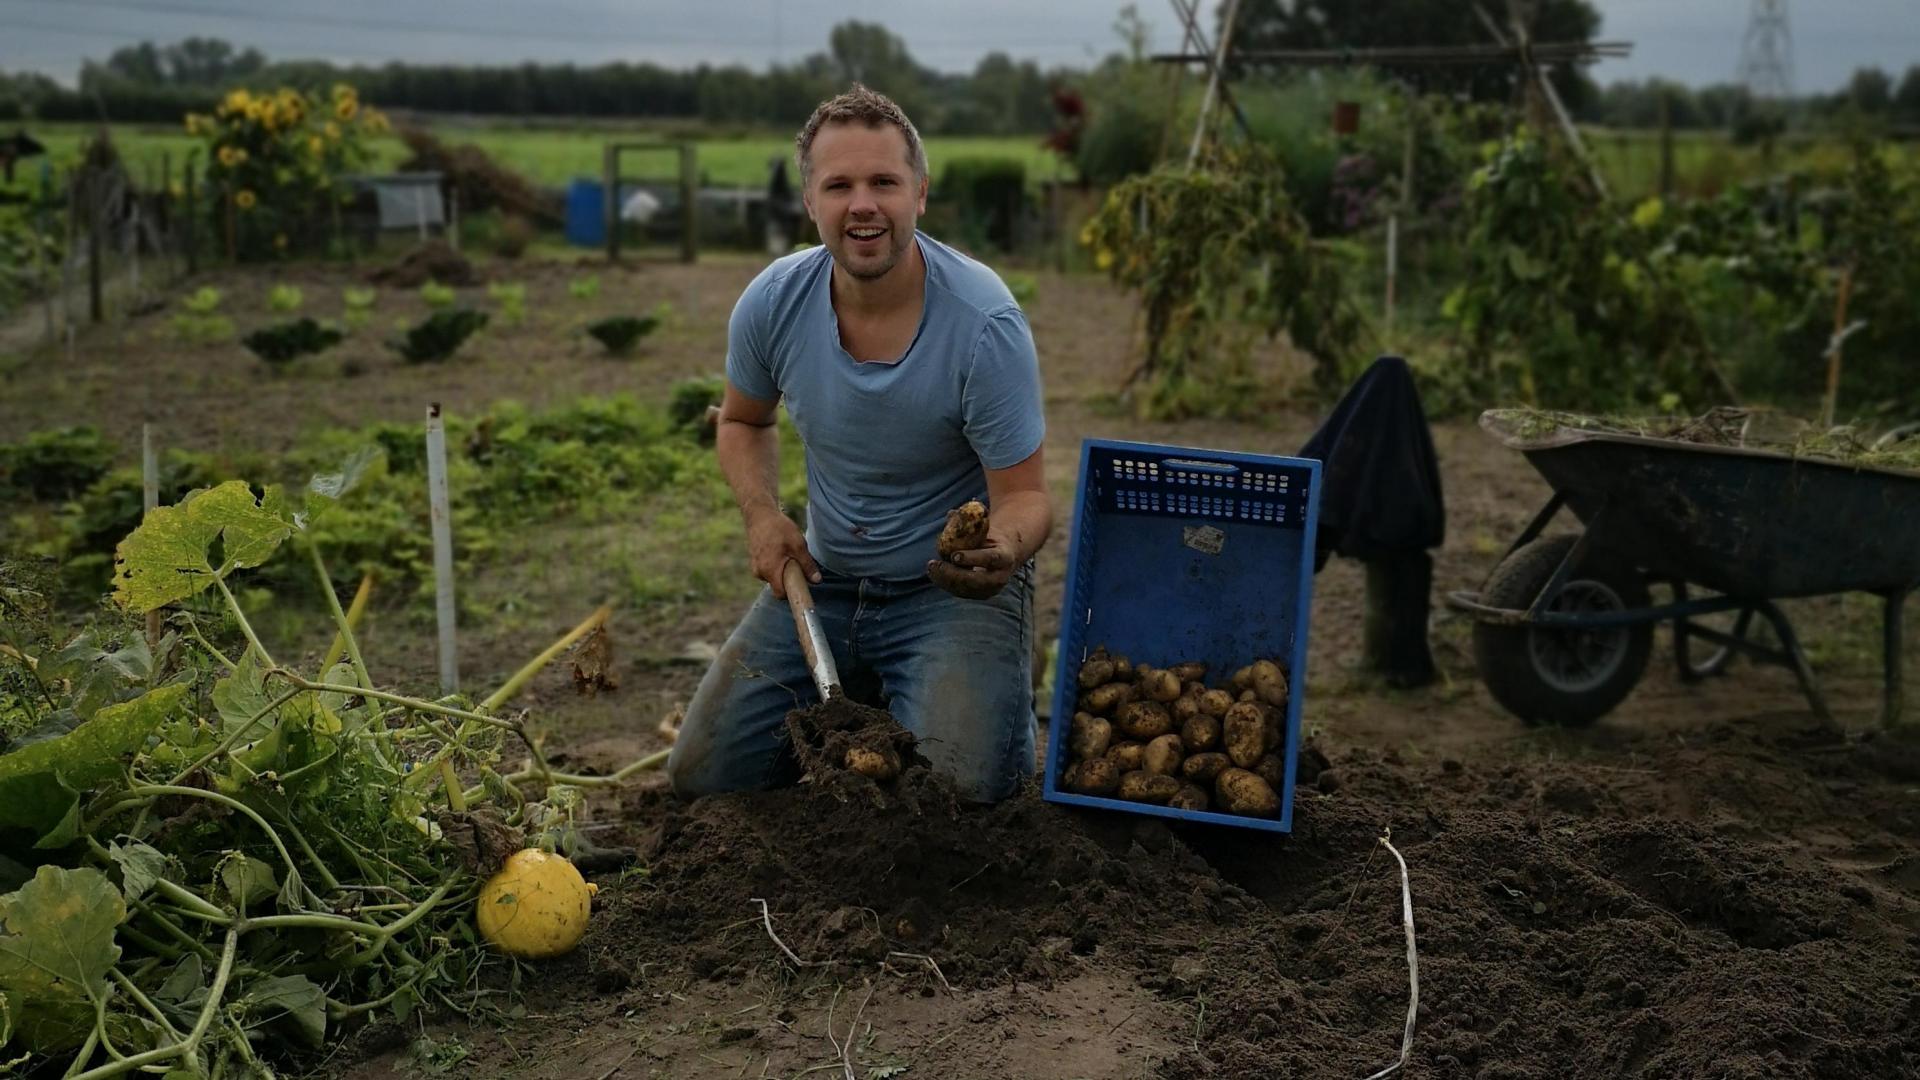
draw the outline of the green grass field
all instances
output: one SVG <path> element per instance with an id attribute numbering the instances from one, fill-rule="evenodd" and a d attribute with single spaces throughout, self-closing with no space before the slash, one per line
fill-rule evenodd
<path id="1" fill-rule="evenodd" d="M 542 184 L 560 186 L 578 177 L 599 177 L 606 142 L 663 139 L 662 133 L 639 125 L 550 128 L 527 125 L 446 124 L 433 131 L 447 143 L 475 143 L 503 164 Z M 1836 172 L 1844 168 L 1849 151 L 1839 137 L 1787 140 L 1768 157 L 1760 148 L 1735 146 L 1720 132 L 1679 132 L 1675 141 L 1675 187 L 1681 196 L 1713 196 L 1731 185 L 1784 170 L 1807 169 Z M 1659 192 L 1659 141 L 1655 132 L 1589 129 L 1582 133 L 1616 197 L 1634 202 Z M 742 137 L 714 138 L 699 143 L 698 165 L 706 186 L 758 188 L 766 182 L 770 160 L 791 154 L 791 136 L 769 133 Z M 961 157 L 1004 157 L 1023 161 L 1030 183 L 1071 177 L 1071 170 L 1033 136 L 928 138 L 928 150 L 936 184 L 945 163 Z M 158 178 L 162 157 L 170 157 L 175 177 L 195 141 L 180 130 L 129 125 L 112 129 L 117 145 L 143 181 Z M 45 125 L 33 128 L 58 164 L 74 160 L 93 129 L 84 125 Z M 629 179 L 669 180 L 677 175 L 677 156 L 671 152 L 626 154 L 622 168 Z M 374 169 L 390 169 L 403 162 L 408 152 L 397 137 L 376 140 Z M 18 182 L 31 185 L 38 174 L 37 161 L 28 161 L 19 171 Z M 1905 143 L 1896 149 L 1909 163 L 1920 163 L 1920 148 Z"/>
<path id="2" fill-rule="evenodd" d="M 576 130 L 502 126 L 474 127 L 462 125 L 433 129 L 437 136 L 451 143 L 473 142 L 505 165 L 542 184 L 563 185 L 574 178 L 600 176 L 603 146 L 610 140 L 645 141 L 658 136 L 644 128 Z M 771 159 L 792 154 L 792 136 L 771 134 L 761 136 L 705 141 L 699 145 L 698 163 L 706 185 L 760 187 L 766 183 Z M 1071 175 L 1056 156 L 1040 146 L 1038 136 L 928 138 L 926 145 L 936 182 L 945 163 L 960 157 L 1003 157 L 1024 161 L 1030 182 Z M 150 168 L 157 175 L 163 155 L 170 155 L 176 176 L 187 153 L 199 144 L 182 131 L 128 125 L 113 128 L 113 136 L 122 154 L 142 179 Z M 72 161 L 95 129 L 84 125 L 40 125 L 33 134 L 48 146 L 54 162 Z M 665 179 L 677 176 L 677 156 L 670 152 L 629 155 L 623 156 L 623 171 L 628 177 Z M 399 164 L 408 154 L 398 138 L 377 139 L 375 168 L 386 169 Z M 28 162 L 19 175 L 24 181 L 36 174 L 35 162 Z"/>
<path id="3" fill-rule="evenodd" d="M 1851 156 L 1843 138 L 1788 139 L 1773 149 L 1770 156 L 1758 146 L 1735 146 L 1722 132 L 1676 132 L 1674 151 L 1675 189 L 1682 196 L 1713 196 L 1728 187 L 1753 178 L 1788 171 L 1842 172 Z M 1660 165 L 1658 132 L 1620 130 L 1584 129 L 1582 134 L 1616 197 L 1637 200 L 1658 194 Z M 1911 164 L 1920 161 L 1913 144 L 1893 144 L 1895 152 Z"/>

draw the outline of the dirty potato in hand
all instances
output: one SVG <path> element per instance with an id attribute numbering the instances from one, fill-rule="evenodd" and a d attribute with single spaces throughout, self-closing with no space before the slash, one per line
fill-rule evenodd
<path id="1" fill-rule="evenodd" d="M 949 511 L 946 523 L 937 539 L 937 552 L 942 561 L 949 560 L 956 552 L 978 550 L 984 545 L 988 534 L 988 510 L 979 500 L 973 500 L 956 509 Z"/>

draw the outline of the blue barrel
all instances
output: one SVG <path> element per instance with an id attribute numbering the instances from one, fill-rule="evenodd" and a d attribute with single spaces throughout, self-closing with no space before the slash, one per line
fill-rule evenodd
<path id="1" fill-rule="evenodd" d="M 598 180 L 577 179 L 570 184 L 567 199 L 565 235 L 569 243 L 584 247 L 600 247 L 606 243 L 604 212 L 604 184 Z"/>

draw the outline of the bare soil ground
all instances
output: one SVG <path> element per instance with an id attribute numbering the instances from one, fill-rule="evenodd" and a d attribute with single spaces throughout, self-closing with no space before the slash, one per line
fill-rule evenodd
<path id="1" fill-rule="evenodd" d="M 1664 632 L 1645 680 L 1621 708 L 1589 730 L 1527 729 L 1498 709 L 1475 679 L 1468 624 L 1438 610 L 1433 635 L 1443 682 L 1423 692 L 1388 693 L 1356 674 L 1364 586 L 1359 568 L 1336 560 L 1317 580 L 1304 714 L 1311 754 L 1290 837 L 1188 828 L 1048 805 L 1032 790 L 990 809 L 930 797 L 875 805 L 806 788 L 677 804 L 653 776 L 594 808 L 593 839 L 638 851 L 630 871 L 603 875 L 595 927 L 577 954 L 521 973 L 527 1014 L 369 1026 L 313 1069 L 323 1076 L 710 1077 L 1363 1077 L 1397 1057 L 1409 989 L 1398 868 L 1376 841 L 1386 831 L 1406 858 L 1419 937 L 1420 1006 L 1410 1077 L 1914 1077 L 1920 1068 L 1920 758 L 1909 741 L 1878 732 L 1877 600 L 1855 598 L 1790 604 L 1847 737 L 1819 732 L 1790 674 L 1743 663 L 1700 685 L 1678 680 Z M 28 361 L 0 377 L 0 441 L 58 423 L 92 422 L 125 433 L 154 418 L 174 446 L 282 448 L 305 426 L 417 418 L 430 399 L 459 410 L 510 397 L 536 405 L 597 393 L 659 394 L 675 379 L 720 368 L 726 314 L 755 265 L 713 259 L 693 268 L 487 264 L 489 277 L 528 283 L 528 325 L 491 332 L 453 366 L 407 369 L 366 335 L 278 379 L 236 346 L 190 350 L 154 338 L 160 316 L 84 338 L 80 362 Z M 1091 435 L 1288 454 L 1316 424 L 1309 410 L 1277 410 L 1261 423 L 1139 424 L 1103 402 L 1134 356 L 1130 302 L 1096 281 L 1043 275 L 1030 312 L 1048 383 L 1048 474 L 1062 507 L 1072 492 L 1080 440 Z M 624 603 L 614 617 L 618 691 L 581 699 L 559 669 L 541 677 L 528 700 L 572 768 L 607 769 L 662 744 L 654 724 L 699 677 L 696 644 L 717 645 L 755 590 L 742 580 L 676 608 L 670 620 Z M 518 596 L 535 610 L 469 630 L 462 662 L 477 684 L 503 675 L 605 596 L 603 584 L 563 566 L 628 532 L 669 559 L 675 542 L 642 521 L 578 528 L 543 523 L 534 556 L 491 566 L 466 586 L 489 601 Z M 1435 425 L 1450 513 L 1435 589 L 1477 587 L 1548 491 L 1527 465 L 1458 418 Z M 608 362 L 572 330 L 598 316 L 664 300 L 681 315 L 634 363 Z M 430 684 L 434 651 L 424 628 L 395 611 L 375 612 L 365 646 L 397 683 Z M 271 282 L 297 280 L 315 304 L 357 275 L 306 268 L 217 277 L 235 311 L 261 311 Z M 1040 638 L 1057 625 L 1065 545 L 1059 536 L 1040 561 Z M 412 293 L 384 291 L 379 319 L 424 311 Z M 565 283 L 586 272 L 603 278 L 598 301 L 570 301 Z"/>

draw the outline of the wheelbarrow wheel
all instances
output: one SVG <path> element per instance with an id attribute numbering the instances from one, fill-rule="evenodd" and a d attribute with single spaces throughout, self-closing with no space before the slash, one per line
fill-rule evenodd
<path id="1" fill-rule="evenodd" d="M 1589 725 L 1617 706 L 1639 681 L 1649 660 L 1653 635 L 1652 623 L 1573 629 L 1480 622 L 1474 628 L 1475 653 L 1482 679 L 1498 702 L 1528 724 Z M 1636 569 L 1589 555 L 1573 571 L 1547 609 L 1562 614 L 1598 614 L 1651 607 L 1651 599 L 1644 581 Z M 1528 610 L 1576 543 L 1576 535 L 1536 539 L 1513 552 L 1496 567 L 1481 592 L 1481 603 L 1501 609 Z"/>

